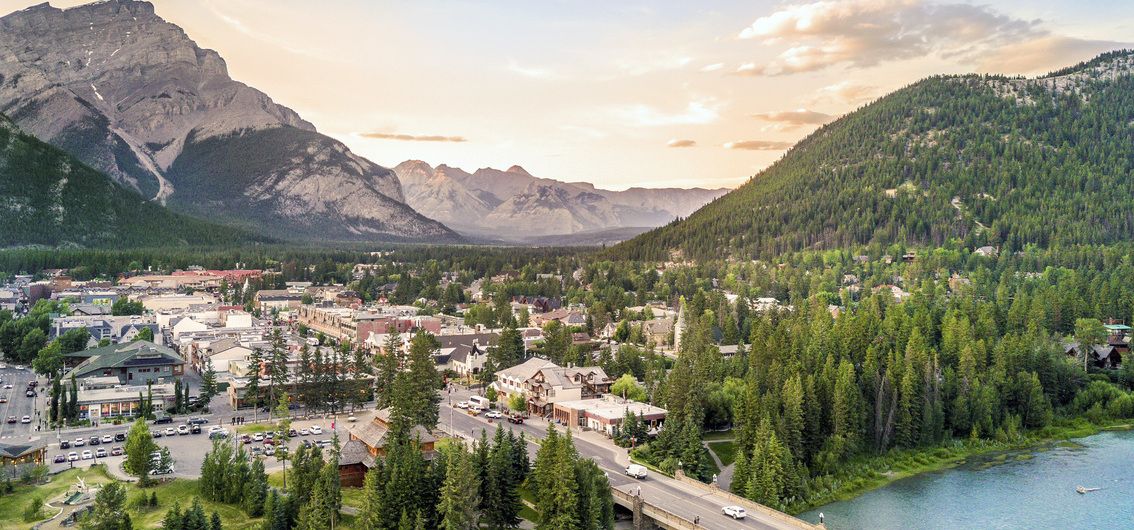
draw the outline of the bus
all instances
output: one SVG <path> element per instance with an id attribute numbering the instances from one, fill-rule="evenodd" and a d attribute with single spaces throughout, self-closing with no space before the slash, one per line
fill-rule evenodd
<path id="1" fill-rule="evenodd" d="M 490 408 L 491 402 L 487 398 L 480 396 L 471 396 L 468 401 L 470 408 L 475 410 L 480 411 L 486 410 Z"/>

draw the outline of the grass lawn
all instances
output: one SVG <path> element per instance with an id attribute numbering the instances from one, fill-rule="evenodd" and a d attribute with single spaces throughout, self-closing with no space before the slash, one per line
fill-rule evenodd
<path id="1" fill-rule="evenodd" d="M 710 442 L 707 444 L 711 451 L 720 459 L 722 464 L 725 466 L 731 465 L 735 461 L 736 455 L 736 446 L 734 441 L 720 441 L 718 442 Z"/>
<path id="2" fill-rule="evenodd" d="M 275 423 L 258 423 L 254 424 L 247 424 L 236 427 L 236 432 L 242 434 L 264 433 L 269 431 L 273 431 L 277 428 Z"/>
<path id="3" fill-rule="evenodd" d="M 77 479 L 82 477 L 88 485 L 103 484 L 111 480 L 103 467 L 97 467 L 91 470 L 75 468 L 51 477 L 48 483 L 37 486 L 24 485 L 16 483 L 15 490 L 12 494 L 0 497 L 0 528 L 26 529 L 31 527 L 33 523 L 24 523 L 22 513 L 34 497 L 40 497 L 46 502 L 50 502 L 65 492 L 77 483 Z M 44 512 L 49 516 L 55 514 L 59 510 L 48 507 Z"/>
<path id="4" fill-rule="evenodd" d="M 728 440 L 734 438 L 734 433 L 732 429 L 722 431 L 712 431 L 704 432 L 702 438 L 706 441 L 711 441 Z"/>

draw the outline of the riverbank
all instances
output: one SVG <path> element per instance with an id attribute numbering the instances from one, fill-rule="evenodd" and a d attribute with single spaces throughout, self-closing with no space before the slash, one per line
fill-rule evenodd
<path id="1" fill-rule="evenodd" d="M 1076 419 L 1029 433 L 1017 440 L 1003 441 L 977 439 L 955 440 L 938 447 L 913 450 L 892 451 L 883 455 L 858 457 L 843 464 L 836 474 L 813 479 L 810 485 L 812 493 L 807 502 L 789 504 L 787 512 L 796 515 L 835 502 L 850 500 L 898 480 L 923 474 L 946 470 L 964 464 L 968 459 L 992 453 L 1035 449 L 1093 435 L 1110 430 L 1132 430 L 1134 426 L 1127 420 L 1116 421 L 1103 425 L 1096 425 L 1084 419 Z"/>

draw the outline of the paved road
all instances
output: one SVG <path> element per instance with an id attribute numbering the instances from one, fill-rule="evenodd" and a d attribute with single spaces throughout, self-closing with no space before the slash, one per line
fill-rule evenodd
<path id="1" fill-rule="evenodd" d="M 37 392 L 37 397 L 31 398 L 25 396 L 27 382 L 37 378 L 32 371 L 5 364 L 4 368 L 0 370 L 0 396 L 7 399 L 8 403 L 0 403 L 0 441 L 13 442 L 25 440 L 36 433 L 35 429 L 39 418 L 36 411 L 46 408 L 46 399 L 43 392 Z M 10 416 L 14 416 L 18 421 L 25 415 L 29 415 L 33 423 L 28 424 L 17 423 L 9 425 L 6 420 Z M 39 390 L 42 390 L 43 382 L 41 381 Z M 12 388 L 3 388 L 10 384 Z"/>
<path id="2" fill-rule="evenodd" d="M 721 513 L 721 508 L 731 503 L 719 495 L 713 495 L 689 485 L 656 473 L 651 473 L 647 479 L 642 481 L 626 476 L 624 472 L 628 459 L 626 449 L 620 448 L 609 442 L 592 440 L 593 436 L 574 435 L 574 443 L 580 455 L 591 458 L 607 473 L 612 486 L 627 493 L 641 487 L 641 494 L 646 502 L 663 508 L 691 520 L 700 516 L 700 527 L 707 529 L 729 530 L 739 528 L 764 528 L 787 529 L 795 528 L 779 520 L 750 512 L 747 520 L 735 521 Z M 482 416 L 471 416 L 464 411 L 450 406 L 447 395 L 441 405 L 441 425 L 478 440 L 484 430 L 490 439 L 500 421 L 491 422 Z M 514 425 L 505 421 L 501 424 L 518 433 L 522 431 L 529 440 L 542 438 L 546 433 L 545 423 L 537 418 L 522 425 Z M 463 399 L 468 394 L 455 390 L 451 396 L 453 404 Z M 529 451 L 533 456 L 539 445 L 529 442 Z"/>

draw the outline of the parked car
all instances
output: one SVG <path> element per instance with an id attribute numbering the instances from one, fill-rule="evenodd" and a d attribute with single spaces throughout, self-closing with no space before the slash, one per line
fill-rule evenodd
<path id="1" fill-rule="evenodd" d="M 249 444 L 253 441 L 252 440 L 251 436 L 247 434 L 243 434 L 240 438 L 243 444 Z"/>
<path id="2" fill-rule="evenodd" d="M 163 430 L 163 434 L 166 436 L 172 436 L 176 435 L 177 431 L 174 427 L 168 427 Z"/>
<path id="3" fill-rule="evenodd" d="M 265 440 L 265 435 L 262 433 L 254 433 L 252 436 L 252 440 L 257 442 L 261 442 Z"/>
<path id="4" fill-rule="evenodd" d="M 124 454 L 124 451 L 122 447 L 114 447 L 110 452 L 111 457 L 112 456 L 120 456 Z"/>
<path id="5" fill-rule="evenodd" d="M 99 436 L 91 436 L 89 439 L 88 445 L 95 446 L 93 445 L 98 445 L 102 442 Z"/>
<path id="6" fill-rule="evenodd" d="M 37 395 L 36 391 L 32 389 L 28 389 L 25 393 L 25 396 L 30 398 L 34 397 L 38 396 Z"/>
<path id="7" fill-rule="evenodd" d="M 72 462 L 76 461 L 80 458 L 79 457 L 77 452 L 72 451 L 68 453 L 67 460 Z"/>
<path id="8" fill-rule="evenodd" d="M 193 424 L 190 428 L 190 433 L 193 434 L 199 434 L 202 432 L 199 424 Z"/>
<path id="9" fill-rule="evenodd" d="M 311 427 L 310 426 L 310 430 L 311 434 L 317 435 L 321 435 L 323 432 L 323 428 L 322 430 L 321 426 L 316 425 Z"/>
<path id="10" fill-rule="evenodd" d="M 59 443 L 59 448 L 62 449 L 66 449 L 71 447 L 71 443 L 69 441 L 65 440 L 61 440 Z"/>
<path id="11" fill-rule="evenodd" d="M 263 449 L 259 446 L 253 446 L 250 451 L 252 455 L 257 456 L 263 455 L 264 453 Z"/>
<path id="12" fill-rule="evenodd" d="M 166 468 L 153 469 L 150 474 L 155 475 L 172 474 L 174 471 L 173 465 Z"/>
<path id="13" fill-rule="evenodd" d="M 192 417 L 186 422 L 190 425 L 200 425 L 208 423 L 208 419 L 199 417 Z"/>
<path id="14" fill-rule="evenodd" d="M 6 422 L 9 424 L 13 424 L 17 423 L 17 418 L 14 416 L 8 416 Z"/>
<path id="15" fill-rule="evenodd" d="M 315 445 L 309 440 L 306 440 L 306 439 L 301 442 L 303 446 L 309 449 L 313 447 Z"/>
<path id="16" fill-rule="evenodd" d="M 517 414 L 513 414 L 508 417 L 508 421 L 511 423 L 516 424 L 523 424 L 525 419 L 521 416 Z"/>
<path id="17" fill-rule="evenodd" d="M 66 458 L 65 455 L 61 454 L 57 454 L 54 458 L 53 462 L 56 463 L 62 463 L 66 462 Z"/>
<path id="18" fill-rule="evenodd" d="M 73 444 L 76 447 L 81 447 L 86 445 L 86 440 L 83 438 L 76 438 Z"/>
<path id="19" fill-rule="evenodd" d="M 8 398 L 6 397 L 0 397 L 0 404 L 7 403 L 8 403 Z"/>
<path id="20" fill-rule="evenodd" d="M 30 424 L 32 420 L 30 416 L 29 415 L 25 415 L 21 418 L 20 422 L 23 424 Z"/>
<path id="21" fill-rule="evenodd" d="M 295 429 L 290 429 L 287 435 L 291 438 L 297 437 L 299 435 L 297 430 Z"/>
<path id="22" fill-rule="evenodd" d="M 152 422 L 155 424 L 165 424 L 172 423 L 173 419 L 171 415 L 166 414 L 159 417 Z"/>
<path id="23" fill-rule="evenodd" d="M 733 518 L 735 520 L 744 519 L 746 516 L 746 512 L 744 508 L 739 506 L 732 505 L 730 506 L 726 506 L 721 509 L 723 514 Z"/>
<path id="24" fill-rule="evenodd" d="M 637 464 L 631 464 L 626 467 L 625 471 L 628 476 L 639 479 L 640 480 L 644 480 L 647 476 L 647 470 L 644 466 Z"/>
<path id="25" fill-rule="evenodd" d="M 151 432 L 151 436 L 154 438 L 161 438 L 162 434 L 161 430 L 155 430 Z"/>
<path id="26" fill-rule="evenodd" d="M 186 435 L 190 434 L 190 431 L 188 425 L 179 425 L 176 429 L 178 435 Z"/>
<path id="27" fill-rule="evenodd" d="M 484 415 L 488 418 L 491 419 L 499 419 L 503 417 L 501 413 L 499 411 L 491 410 Z"/>
<path id="28" fill-rule="evenodd" d="M 274 439 L 266 438 L 262 440 L 263 445 L 270 446 L 274 446 L 276 443 Z"/>
<path id="29" fill-rule="evenodd" d="M 459 401 L 456 405 L 457 408 L 462 409 L 468 409 L 470 404 L 466 401 Z"/>
<path id="30" fill-rule="evenodd" d="M 487 410 L 491 407 L 491 403 L 486 397 L 480 396 L 471 396 L 468 401 L 469 408 L 479 410 Z"/>
<path id="31" fill-rule="evenodd" d="M 109 455 L 105 448 L 100 448 L 95 451 L 95 456 L 99 458 L 105 458 Z"/>
<path id="32" fill-rule="evenodd" d="M 352 415 L 353 416 L 348 416 L 347 421 L 350 422 L 355 422 L 357 421 L 357 417 Z"/>
<path id="33" fill-rule="evenodd" d="M 229 433 L 227 430 L 222 429 L 215 431 L 210 431 L 209 436 L 210 439 L 218 439 L 227 437 Z"/>
<path id="34" fill-rule="evenodd" d="M 114 434 L 114 441 L 118 442 L 122 442 L 126 440 L 126 434 L 124 433 L 119 432 L 119 433 Z"/>
<path id="35" fill-rule="evenodd" d="M 100 443 L 108 444 L 113 442 L 114 440 L 113 436 L 109 434 L 107 434 L 102 436 L 100 440 L 102 442 Z"/>
<path id="36" fill-rule="evenodd" d="M 298 430 L 298 434 L 301 436 L 306 436 L 310 435 L 310 431 L 305 428 Z"/>
<path id="37" fill-rule="evenodd" d="M 91 450 L 84 450 L 81 455 L 81 459 L 84 460 L 88 460 L 93 458 L 93 455 Z"/>

